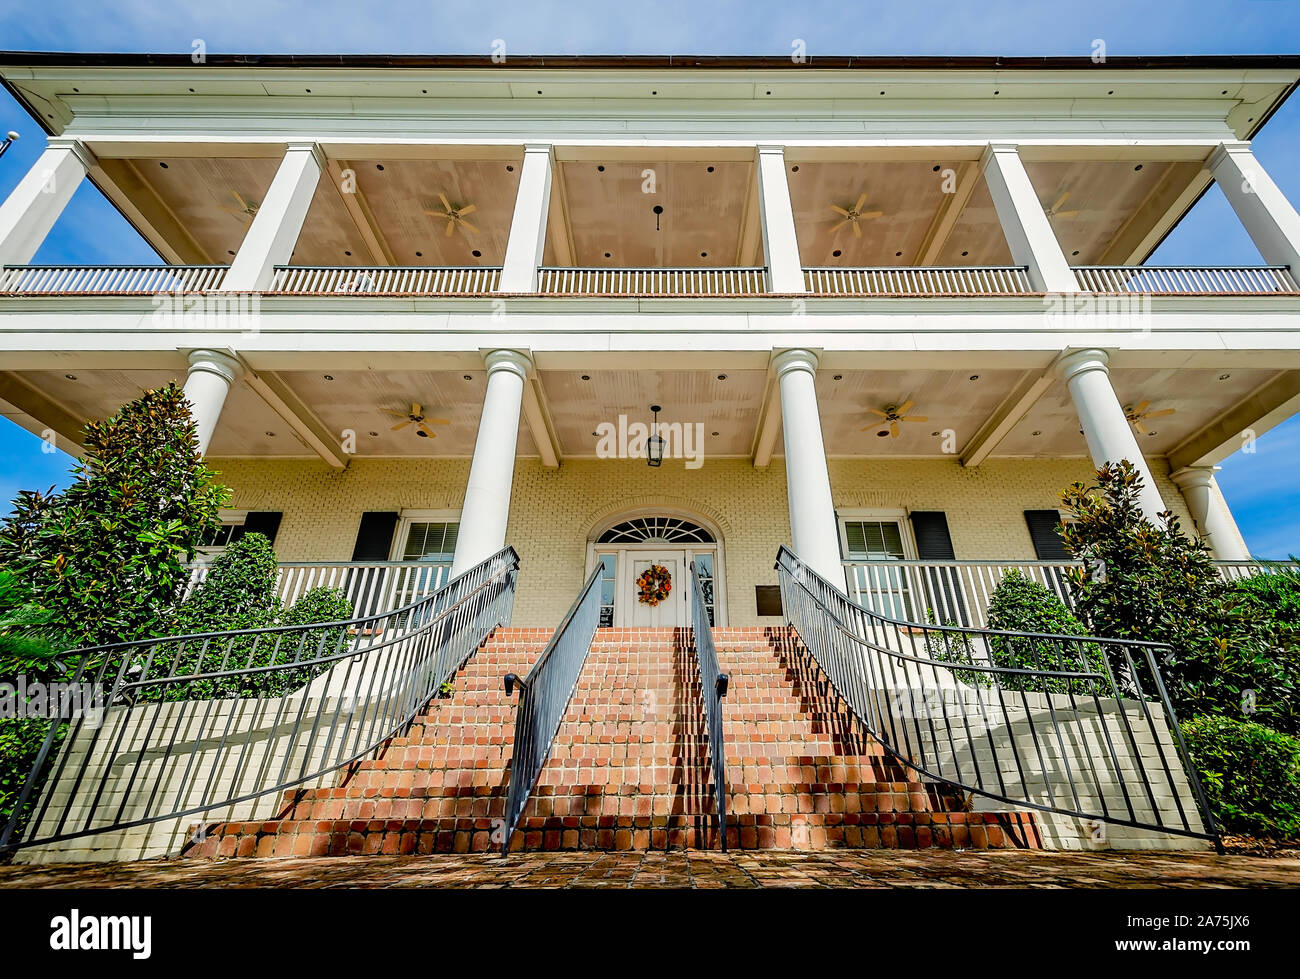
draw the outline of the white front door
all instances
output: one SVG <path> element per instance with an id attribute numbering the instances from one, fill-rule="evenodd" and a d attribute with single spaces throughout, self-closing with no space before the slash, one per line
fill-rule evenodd
<path id="1" fill-rule="evenodd" d="M 666 628 L 687 626 L 686 600 L 690 585 L 685 550 L 666 549 L 649 551 L 643 550 L 628 551 L 627 558 L 629 574 L 624 576 L 623 615 L 619 617 L 625 626 L 645 628 Z M 669 574 L 669 595 L 655 606 L 642 601 L 637 581 L 643 573 L 655 565 L 663 567 Z"/>

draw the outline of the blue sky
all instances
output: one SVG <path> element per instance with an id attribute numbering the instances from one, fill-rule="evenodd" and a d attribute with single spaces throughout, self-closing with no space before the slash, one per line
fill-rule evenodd
<path id="1" fill-rule="evenodd" d="M 371 5 L 329 0 L 295 4 L 281 0 L 224 0 L 220 3 L 143 0 L 0 0 L 0 47 L 31 50 L 186 52 L 200 38 L 210 52 L 289 53 L 487 53 L 499 37 L 513 53 L 788 54 L 796 38 L 814 55 L 1089 55 L 1095 38 L 1104 40 L 1109 55 L 1300 53 L 1300 4 L 1292 0 L 1166 0 L 1160 3 L 1102 0 L 1079 3 L 948 0 L 848 4 L 823 0 L 668 0 L 643 2 L 502 0 L 476 4 L 391 0 Z M 1239 453 L 1225 461 L 1219 480 L 1253 553 L 1264 558 L 1300 553 L 1300 480 L 1295 479 L 1294 462 L 1300 455 L 1299 416 L 1259 438 L 1254 455 Z M 36 262 L 126 263 L 155 261 L 157 257 L 88 183 L 78 193 L 38 255 Z M 1221 194 L 1213 188 L 1155 254 L 1154 264 L 1253 264 L 1261 259 Z M 18 490 L 66 482 L 68 456 L 42 454 L 40 440 L 0 419 L 0 501 L 10 500 Z M 1263 165 L 1293 201 L 1300 201 L 1300 95 L 1277 114 L 1255 143 Z M 17 129 L 23 137 L 0 162 L 0 195 L 7 195 L 41 150 L 42 134 L 10 97 L 0 92 L 0 130 Z"/>

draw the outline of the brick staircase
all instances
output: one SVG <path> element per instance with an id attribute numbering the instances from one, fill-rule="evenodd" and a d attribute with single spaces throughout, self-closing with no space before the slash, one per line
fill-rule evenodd
<path id="1" fill-rule="evenodd" d="M 733 848 L 928 847 L 1038 846 L 1036 825 L 1028 813 L 965 813 L 960 799 L 944 787 L 915 781 L 840 709 L 812 660 L 786 628 L 715 629 L 719 661 L 732 678 L 724 709 L 729 789 L 728 846 Z M 699 680 L 689 630 L 600 629 L 551 753 L 511 843 L 517 850 L 718 848 L 719 842 Z M 395 738 L 379 758 L 356 764 L 340 775 L 336 786 L 286 793 L 279 815 L 269 820 L 211 825 L 186 854 L 207 857 L 289 856 L 487 851 L 500 847 L 516 698 L 505 696 L 502 679 L 506 672 L 526 673 L 549 639 L 549 630 L 499 629 L 455 677 L 453 696 L 433 701 L 404 737 Z"/>

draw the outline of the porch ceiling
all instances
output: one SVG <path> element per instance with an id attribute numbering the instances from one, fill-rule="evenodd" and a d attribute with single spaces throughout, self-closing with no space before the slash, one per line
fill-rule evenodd
<path id="1" fill-rule="evenodd" d="M 990 418 L 1038 371 L 975 368 L 959 370 L 820 370 L 816 382 L 826 452 L 834 456 L 957 458 Z M 595 456 L 598 425 L 651 421 L 650 404 L 661 404 L 660 422 L 701 426 L 704 457 L 747 457 L 753 451 L 766 400 L 773 397 L 775 382 L 764 369 L 657 370 L 649 367 L 639 370 L 540 370 L 532 382 L 563 457 Z M 354 431 L 357 457 L 468 457 L 473 452 L 486 381 L 484 370 L 338 370 L 330 372 L 309 371 L 279 372 L 278 378 L 312 415 L 308 421 L 340 441 Z M 1147 455 L 1163 456 L 1243 402 L 1275 376 L 1275 371 L 1256 368 L 1194 369 L 1144 369 L 1112 368 L 1112 382 L 1123 405 L 1150 401 L 1148 412 L 1174 411 L 1148 419 L 1138 441 Z M 79 369 L 23 371 L 16 376 L 74 419 L 103 418 L 146 389 L 184 380 L 184 370 Z M 245 378 L 233 385 L 209 450 L 213 456 L 311 457 L 315 452 Z M 991 457 L 1048 457 L 1088 455 L 1066 386 L 1058 381 L 1053 383 L 991 451 Z M 417 401 L 427 418 L 446 418 L 449 424 L 430 424 L 437 437 L 421 439 L 412 425 L 393 432 L 402 419 L 385 411 L 405 412 Z M 913 401 L 905 415 L 925 417 L 925 422 L 901 422 L 897 438 L 875 412 Z M 531 458 L 540 454 L 528 424 L 520 423 L 517 454 Z M 43 420 L 18 405 L 3 412 L 38 433 Z M 774 448 L 783 454 L 778 410 Z"/>
<path id="2" fill-rule="evenodd" d="M 754 163 L 729 151 L 710 159 L 696 148 L 683 160 L 660 149 L 638 159 L 611 149 L 608 159 L 589 149 L 574 160 L 556 151 L 546 264 L 621 267 L 710 267 L 763 263 Z M 429 147 L 430 158 L 402 156 L 331 160 L 318 186 L 292 261 L 299 265 L 501 265 L 523 161 L 521 148 L 488 147 L 477 160 L 449 148 Z M 933 159 L 803 159 L 791 152 L 787 172 L 802 261 L 808 266 L 1005 265 L 1012 261 L 984 179 L 970 153 L 939 147 Z M 1198 178 L 1202 165 L 1193 162 L 1080 160 L 1064 162 L 1028 159 L 1025 165 L 1044 209 L 1056 209 L 1052 222 L 1066 255 L 1076 264 L 1131 261 L 1136 245 L 1163 222 L 1180 194 Z M 105 174 L 154 221 L 171 252 L 198 261 L 225 263 L 233 256 L 276 171 L 275 158 L 190 157 L 106 159 Z M 439 194 L 455 207 L 474 204 L 468 228 L 446 236 Z M 863 210 L 880 214 L 859 220 L 860 236 L 831 207 L 851 209 L 865 193 Z"/>

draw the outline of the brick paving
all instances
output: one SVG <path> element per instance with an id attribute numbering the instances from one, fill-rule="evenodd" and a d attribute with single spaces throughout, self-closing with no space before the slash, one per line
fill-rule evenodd
<path id="1" fill-rule="evenodd" d="M 576 852 L 514 854 L 506 858 L 489 854 L 453 854 L 200 861 L 190 860 L 123 863 L 0 867 L 0 888 L 676 888 L 719 889 L 860 887 L 865 888 L 1300 888 L 1300 858 L 1171 853 L 1073 853 L 1030 851 L 770 851 L 722 853 L 714 851 Z"/>

